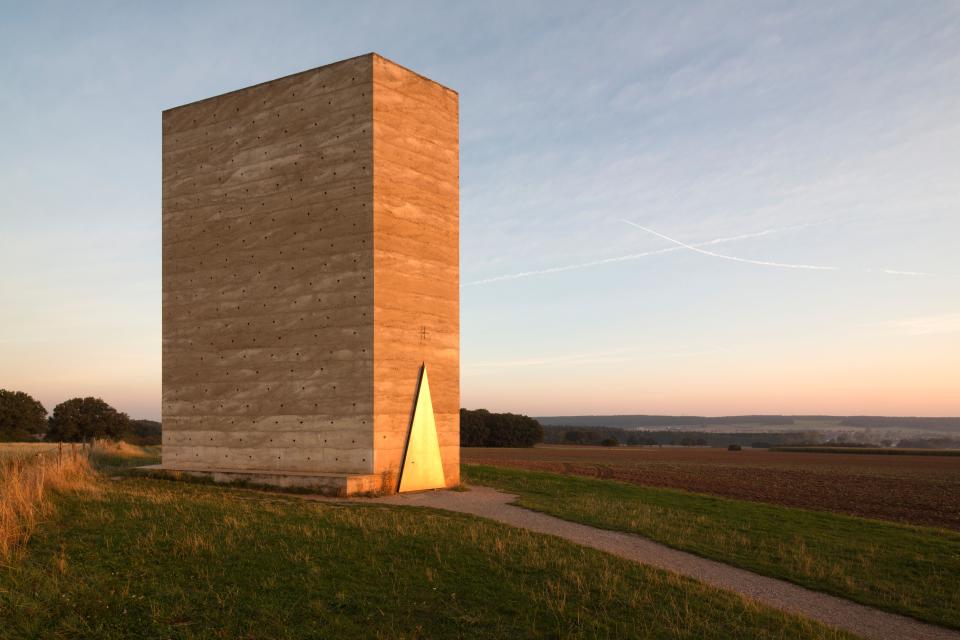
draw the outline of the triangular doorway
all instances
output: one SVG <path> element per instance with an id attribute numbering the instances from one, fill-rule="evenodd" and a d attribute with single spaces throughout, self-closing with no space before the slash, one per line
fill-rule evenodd
<path id="1" fill-rule="evenodd" d="M 440 488 L 446 487 L 428 379 L 425 364 L 421 369 L 419 385 L 399 483 L 399 492 L 404 492 Z"/>

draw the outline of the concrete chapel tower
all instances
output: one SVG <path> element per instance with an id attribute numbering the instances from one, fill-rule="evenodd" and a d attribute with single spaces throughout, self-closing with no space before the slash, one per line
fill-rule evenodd
<path id="1" fill-rule="evenodd" d="M 225 480 L 240 479 L 271 484 L 309 486 L 343 494 L 401 488 L 428 488 L 459 483 L 459 215 L 458 94 L 373 53 L 167 110 L 163 114 L 163 467 Z"/>

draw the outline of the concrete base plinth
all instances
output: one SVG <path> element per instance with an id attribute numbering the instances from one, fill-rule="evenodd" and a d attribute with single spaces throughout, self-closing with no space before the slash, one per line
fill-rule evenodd
<path id="1" fill-rule="evenodd" d="M 388 493 L 395 491 L 395 487 L 385 485 L 392 484 L 387 477 L 377 474 L 346 474 L 299 472 L 285 471 L 281 472 L 249 470 L 215 469 L 197 469 L 159 464 L 137 467 L 138 471 L 150 475 L 160 475 L 174 478 L 184 476 L 205 479 L 224 484 L 241 484 L 257 486 L 304 489 L 325 495 L 342 496 Z"/>

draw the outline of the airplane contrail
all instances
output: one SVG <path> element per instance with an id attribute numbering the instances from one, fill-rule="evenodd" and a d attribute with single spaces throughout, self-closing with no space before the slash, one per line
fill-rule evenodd
<path id="1" fill-rule="evenodd" d="M 892 275 L 915 276 L 931 276 L 935 274 L 925 272 L 911 271 L 900 270 L 886 269 L 881 269 L 880 272 Z"/>
<path id="2" fill-rule="evenodd" d="M 839 271 L 840 267 L 830 266 L 784 263 L 749 259 L 718 253 L 699 248 L 704 245 L 693 245 L 682 242 L 659 232 L 626 219 L 620 219 L 625 223 L 672 243 L 679 248 L 684 248 L 704 255 L 742 263 L 783 268 L 828 271 Z M 868 269 L 857 269 L 865 273 L 881 273 L 889 275 L 917 277 L 930 276 L 936 276 L 936 274 L 925 272 L 907 270 L 885 269 Z"/>
<path id="3" fill-rule="evenodd" d="M 796 269 L 831 271 L 836 271 L 839 267 L 802 264 L 783 263 L 742 258 L 714 252 L 703 249 L 698 246 L 685 243 L 648 228 L 626 219 L 622 219 L 622 222 L 640 229 L 683 248 L 705 255 L 732 261 L 763 266 Z"/>
<path id="4" fill-rule="evenodd" d="M 488 284 L 503 281 L 580 269 L 612 263 L 634 260 L 645 257 L 673 252 L 685 247 L 678 246 L 600 259 L 579 263 L 502 275 L 463 283 L 462 287 Z M 690 245 L 694 247 L 702 247 L 745 239 L 755 238 L 805 227 L 807 224 L 786 227 L 769 229 L 757 232 L 728 237 L 719 238 Z"/>

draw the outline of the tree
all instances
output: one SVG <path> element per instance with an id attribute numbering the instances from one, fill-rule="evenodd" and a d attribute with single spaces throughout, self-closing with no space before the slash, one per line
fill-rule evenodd
<path id="1" fill-rule="evenodd" d="M 117 439 L 126 434 L 130 427 L 130 420 L 127 414 L 119 412 L 100 398 L 87 397 L 68 400 L 56 406 L 48 422 L 47 439 L 57 441 L 86 441 L 98 438 L 106 438 Z"/>
<path id="2" fill-rule="evenodd" d="M 480 447 L 485 446 L 490 432 L 486 423 L 489 419 L 490 413 L 486 410 L 476 410 L 472 411 L 461 408 L 460 413 L 460 440 L 461 446 L 470 447 Z"/>
<path id="3" fill-rule="evenodd" d="M 41 403 L 25 392 L 0 389 L 0 441 L 21 440 L 42 435 L 45 429 L 47 412 Z"/>
<path id="4" fill-rule="evenodd" d="M 601 446 L 614 447 L 619 446 L 619 442 L 617 438 L 613 437 L 607 437 L 600 442 Z"/>
<path id="5" fill-rule="evenodd" d="M 543 440 L 543 428 L 538 421 L 527 416 L 508 413 L 492 413 L 486 410 L 472 410 L 461 409 L 461 446 L 514 447 L 529 447 Z"/>
<path id="6" fill-rule="evenodd" d="M 140 445 L 159 445 L 162 441 L 162 426 L 160 422 L 146 419 L 139 419 L 137 420 L 131 420 L 129 433 L 125 439 L 129 442 Z"/>

